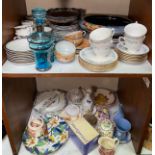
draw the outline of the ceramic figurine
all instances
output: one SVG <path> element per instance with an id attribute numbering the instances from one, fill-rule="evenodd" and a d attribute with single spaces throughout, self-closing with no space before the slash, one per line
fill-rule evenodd
<path id="1" fill-rule="evenodd" d="M 91 112 L 92 112 L 93 108 L 93 100 L 91 96 L 92 94 L 92 89 L 88 89 L 90 88 L 86 89 L 83 89 L 84 97 L 82 101 L 82 104 L 80 108 L 81 108 L 81 111 L 83 115 L 88 113 Z"/>

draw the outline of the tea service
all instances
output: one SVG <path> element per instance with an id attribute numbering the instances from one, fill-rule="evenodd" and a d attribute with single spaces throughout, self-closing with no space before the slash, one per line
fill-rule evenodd
<path id="1" fill-rule="evenodd" d="M 137 53 L 141 52 L 141 46 L 142 46 L 145 39 L 145 36 L 147 32 L 147 30 L 145 26 L 137 22 L 129 24 L 126 26 L 125 25 L 124 31 L 124 35 L 123 37 L 119 37 L 119 44 L 120 44 L 124 47 L 126 48 L 129 53 Z"/>

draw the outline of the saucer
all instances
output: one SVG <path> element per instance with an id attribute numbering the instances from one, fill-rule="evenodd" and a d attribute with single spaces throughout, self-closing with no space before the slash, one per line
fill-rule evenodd
<path id="1" fill-rule="evenodd" d="M 99 57 L 95 55 L 92 48 L 91 47 L 87 47 L 80 51 L 79 55 L 81 59 L 88 63 L 95 65 L 105 65 L 110 64 L 116 61 L 117 61 L 118 57 L 117 53 L 112 49 L 110 49 L 111 54 L 108 55 L 110 56 L 104 57 Z"/>
<path id="2" fill-rule="evenodd" d="M 120 50 L 124 53 L 127 54 L 136 55 L 137 56 L 147 54 L 149 51 L 149 47 L 147 45 L 143 44 L 142 44 L 141 48 L 137 51 L 136 52 L 131 50 L 128 50 L 128 48 L 124 46 L 120 43 L 119 42 L 116 46 L 116 48 Z"/>
<path id="3" fill-rule="evenodd" d="M 131 141 L 131 134 L 129 132 L 127 138 L 123 140 L 119 140 L 120 144 L 125 144 Z"/>
<path id="4" fill-rule="evenodd" d="M 149 51 L 149 48 L 144 44 L 142 45 L 140 50 L 139 53 L 128 53 L 130 52 L 126 49 L 128 48 L 126 48 L 119 43 L 116 45 L 116 49 L 115 50 L 119 56 L 119 60 L 123 62 L 133 64 L 137 64 L 145 62 L 147 59 L 147 55 Z"/>

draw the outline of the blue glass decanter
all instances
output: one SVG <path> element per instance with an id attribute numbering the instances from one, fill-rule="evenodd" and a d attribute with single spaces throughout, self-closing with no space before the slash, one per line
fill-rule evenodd
<path id="1" fill-rule="evenodd" d="M 42 8 L 36 8 L 32 10 L 32 15 L 36 24 L 37 31 L 33 33 L 28 37 L 29 45 L 33 52 L 35 57 L 36 69 L 40 71 L 46 71 L 50 69 L 52 67 L 51 62 L 53 55 L 52 51 L 54 47 L 54 40 L 51 34 L 44 32 L 44 28 L 43 26 L 45 22 L 46 16 L 46 10 Z"/>

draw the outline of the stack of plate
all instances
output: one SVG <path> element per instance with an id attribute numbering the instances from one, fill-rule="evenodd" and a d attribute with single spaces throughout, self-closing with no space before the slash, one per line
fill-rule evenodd
<path id="1" fill-rule="evenodd" d="M 111 53 L 108 57 L 104 58 L 99 57 L 95 56 L 92 48 L 91 47 L 87 47 L 80 51 L 79 56 L 79 62 L 81 65 L 82 66 L 87 69 L 94 72 L 108 71 L 113 69 L 117 64 L 118 57 L 117 53 L 113 50 L 111 48 Z"/>
<path id="2" fill-rule="evenodd" d="M 116 50 L 117 53 L 119 57 L 119 60 L 123 62 L 133 64 L 137 64 L 145 62 L 147 60 L 149 49 L 145 44 L 142 45 L 140 50 L 135 53 L 136 52 L 129 51 L 119 43 L 118 43 L 115 50 Z"/>
<path id="3" fill-rule="evenodd" d="M 5 47 L 8 61 L 10 61 L 14 63 L 33 63 L 34 61 L 34 56 L 32 51 L 30 51 L 29 44 L 27 40 L 28 39 L 16 39 L 18 40 L 13 40 L 7 43 Z"/>

